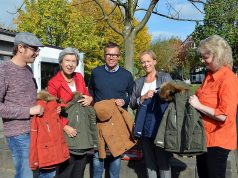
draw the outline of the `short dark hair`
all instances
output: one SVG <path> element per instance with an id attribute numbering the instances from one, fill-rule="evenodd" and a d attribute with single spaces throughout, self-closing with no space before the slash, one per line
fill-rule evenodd
<path id="1" fill-rule="evenodd" d="M 13 56 L 15 56 L 17 54 L 18 50 L 18 45 L 14 45 L 13 50 Z"/>
<path id="2" fill-rule="evenodd" d="M 120 52 L 120 48 L 118 44 L 111 42 L 110 42 L 106 44 L 104 48 L 104 53 L 105 53 L 107 48 L 118 48 Z"/>

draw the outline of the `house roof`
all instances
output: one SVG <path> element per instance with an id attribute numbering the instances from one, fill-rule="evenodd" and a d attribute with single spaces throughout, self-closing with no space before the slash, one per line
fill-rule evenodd
<path id="1" fill-rule="evenodd" d="M 15 37 L 14 36 L 16 35 L 16 31 L 14 30 L 7 29 L 0 27 L 0 34 L 5 34 L 11 36 Z"/>

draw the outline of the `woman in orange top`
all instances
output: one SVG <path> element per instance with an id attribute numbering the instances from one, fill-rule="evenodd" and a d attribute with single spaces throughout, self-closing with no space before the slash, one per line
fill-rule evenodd
<path id="1" fill-rule="evenodd" d="M 231 48 L 227 42 L 224 39 L 217 35 L 213 35 L 200 42 L 198 49 L 206 66 L 207 73 L 203 83 L 193 96 L 190 97 L 189 101 L 191 105 L 202 113 L 206 135 L 207 149 L 207 153 L 197 156 L 197 162 L 198 174 L 200 178 L 225 178 L 227 160 L 229 152 L 237 148 L 236 114 L 238 97 L 238 80 L 236 76 L 232 71 L 233 60 Z"/>

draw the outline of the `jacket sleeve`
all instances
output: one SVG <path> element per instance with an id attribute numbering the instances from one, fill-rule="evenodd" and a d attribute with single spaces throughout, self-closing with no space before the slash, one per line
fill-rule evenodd
<path id="1" fill-rule="evenodd" d="M 159 127 L 154 141 L 155 145 L 160 147 L 163 148 L 165 147 L 165 137 L 166 125 L 169 115 L 169 113 L 172 108 L 172 104 L 171 102 L 165 111 Z"/>
<path id="2" fill-rule="evenodd" d="M 140 102 L 140 96 L 138 97 L 137 95 L 138 83 L 135 81 L 133 86 L 132 93 L 130 97 L 130 104 L 129 102 L 130 108 L 134 110 L 139 108 Z"/>
<path id="3" fill-rule="evenodd" d="M 134 120 L 132 118 L 130 113 L 124 109 L 118 106 L 117 106 L 120 112 L 121 113 L 125 123 L 128 129 L 128 130 L 132 137 L 133 139 L 133 133 L 132 133 L 134 125 Z"/>
<path id="4" fill-rule="evenodd" d="M 127 92 L 128 95 L 125 99 L 125 105 L 128 106 L 130 101 L 130 97 L 132 93 L 134 82 L 134 80 L 132 75 L 131 72 L 128 81 L 129 79 L 128 83 Z"/>
<path id="5" fill-rule="evenodd" d="M 100 126 L 97 125 L 98 131 L 98 141 L 99 145 L 98 143 L 99 158 L 103 159 L 106 158 L 105 143 L 105 139 L 104 141 L 102 130 L 101 132 Z"/>
<path id="6" fill-rule="evenodd" d="M 52 80 L 51 79 L 48 83 L 47 89 L 50 94 L 56 97 L 57 97 L 57 90 L 58 90 L 56 86 Z"/>
<path id="7" fill-rule="evenodd" d="M 90 96 L 90 95 L 87 88 L 86 89 L 86 85 L 83 77 L 80 73 L 77 73 L 77 77 L 79 80 L 77 81 L 79 81 L 78 85 L 82 86 L 80 87 L 82 90 L 83 91 L 79 91 L 82 92 L 83 96 L 84 95 Z"/>
<path id="8" fill-rule="evenodd" d="M 50 94 L 58 98 L 58 89 L 53 80 L 50 80 L 48 83 L 47 89 Z M 64 128 L 64 126 L 68 124 L 69 121 L 67 121 L 69 120 L 61 116 L 60 118 L 60 122 L 63 128 Z"/>
<path id="9" fill-rule="evenodd" d="M 38 128 L 37 119 L 36 121 L 37 117 L 35 116 L 31 119 L 30 132 L 30 152 L 29 161 L 30 167 L 32 170 L 36 170 L 39 166 L 38 157 L 37 142 Z"/>
<path id="10" fill-rule="evenodd" d="M 12 118 L 25 119 L 30 117 L 30 108 L 28 107 L 24 107 L 19 105 L 11 106 L 8 105 L 4 103 L 4 98 L 7 92 L 7 89 L 8 87 L 5 80 L 6 80 L 5 77 L 6 73 L 2 66 L 0 69 L 0 117 L 5 118 Z"/>
<path id="11" fill-rule="evenodd" d="M 94 84 L 95 86 L 94 81 L 94 71 L 92 71 L 89 81 L 88 85 L 88 89 L 90 96 L 92 96 L 94 101 L 95 98 L 93 97 L 95 96 L 94 93 L 95 89 Z"/>

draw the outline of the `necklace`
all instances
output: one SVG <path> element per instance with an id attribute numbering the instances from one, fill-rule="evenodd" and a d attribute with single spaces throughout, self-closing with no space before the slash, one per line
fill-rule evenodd
<path id="1" fill-rule="evenodd" d="M 65 79 L 67 83 L 71 83 L 73 81 L 73 77 L 72 79 L 68 80 Z"/>

